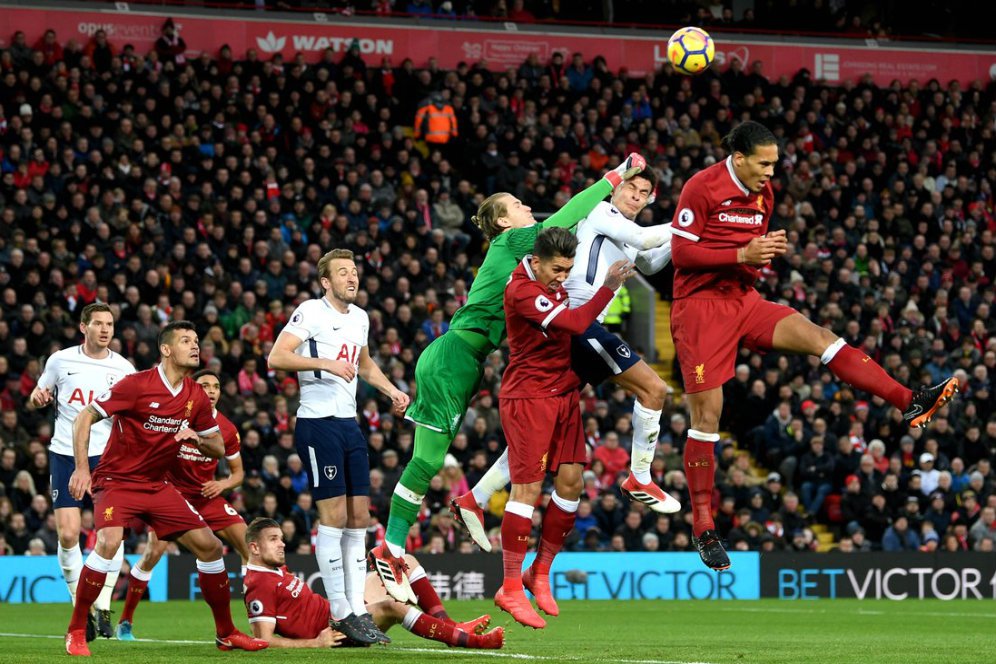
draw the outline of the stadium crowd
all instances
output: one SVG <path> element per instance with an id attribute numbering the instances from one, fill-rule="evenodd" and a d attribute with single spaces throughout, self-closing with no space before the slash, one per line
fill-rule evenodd
<path id="1" fill-rule="evenodd" d="M 363 288 L 356 303 L 370 312 L 370 352 L 400 390 L 412 392 L 416 358 L 463 302 L 487 245 L 469 218 L 485 195 L 509 190 L 539 213 L 550 213 L 630 151 L 642 151 L 662 179 L 657 201 L 641 214 L 643 224 L 669 221 L 683 182 L 698 169 L 725 157 L 718 140 L 740 118 L 769 124 L 781 141 L 773 227 L 788 230 L 791 251 L 764 271 L 761 291 L 825 324 L 915 388 L 956 371 L 964 391 L 927 430 L 907 430 L 895 409 L 834 382 L 818 360 L 742 352 L 736 378 L 727 385 L 723 429 L 731 434 L 718 445 L 717 525 L 734 550 L 816 550 L 815 523 L 834 527 L 842 550 L 992 550 L 996 532 L 996 415 L 994 411 L 996 232 L 996 85 L 930 82 L 878 87 L 869 80 L 826 87 L 803 69 L 792 79 L 769 80 L 760 62 L 740 64 L 692 79 L 664 69 L 639 79 L 569 54 L 495 73 L 472 63 L 445 72 L 433 63 L 366 64 L 354 48 L 341 57 L 329 51 L 317 62 L 221 52 L 186 59 L 169 22 L 152 52 L 113 48 L 101 32 L 83 46 L 50 32 L 32 45 L 18 32 L 0 56 L 0 554 L 53 553 L 57 543 L 48 489 L 51 413 L 25 408 L 48 354 L 79 341 L 78 315 L 87 302 L 109 302 L 117 317 L 115 349 L 143 369 L 155 365 L 158 329 L 171 319 L 191 319 L 199 328 L 203 364 L 222 374 L 221 410 L 239 426 L 247 477 L 230 501 L 247 517 L 270 516 L 280 521 L 291 551 L 310 552 L 317 519 L 292 434 L 299 390 L 294 377 L 266 368 L 265 357 L 296 304 L 319 293 L 314 263 L 332 246 L 355 251 Z M 677 515 L 656 515 L 623 498 L 619 486 L 629 462 L 631 397 L 610 385 L 586 390 L 582 404 L 590 456 L 572 550 L 690 550 L 687 492 L 680 454 L 688 426 L 680 400 L 668 404 L 653 476 L 687 507 Z M 495 398 L 506 359 L 497 351 L 488 360 L 484 381 L 410 535 L 408 551 L 471 551 L 445 507 L 474 483 L 505 446 Z M 361 423 L 369 438 L 374 539 L 381 539 L 391 493 L 412 450 L 412 425 L 389 414 L 389 404 L 361 383 Z M 458 131 L 437 142 L 416 141 L 411 130 L 418 107 L 428 99 L 453 109 Z M 505 494 L 491 503 L 488 526 L 498 526 Z M 92 514 L 84 515 L 84 549 L 93 547 Z M 141 551 L 144 533 L 134 532 L 127 548 Z"/>

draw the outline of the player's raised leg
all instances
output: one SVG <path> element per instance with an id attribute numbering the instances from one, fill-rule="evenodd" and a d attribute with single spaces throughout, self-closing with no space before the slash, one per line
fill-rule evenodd
<path id="1" fill-rule="evenodd" d="M 469 492 L 452 500 L 450 504 L 450 510 L 456 521 L 467 529 L 473 541 L 485 552 L 491 552 L 492 546 L 487 534 L 484 519 L 484 510 L 493 495 L 507 486 L 510 481 L 508 450 L 507 447 Z"/>
<path id="2" fill-rule="evenodd" d="M 582 464 L 571 464 L 559 465 L 555 479 L 555 489 L 544 515 L 541 538 L 535 560 L 523 576 L 523 584 L 535 597 L 538 608 L 550 616 L 559 616 L 559 610 L 551 590 L 549 576 L 553 560 L 563 547 L 564 541 L 573 528 L 583 486 L 582 475 Z"/>
<path id="3" fill-rule="evenodd" d="M 632 425 L 633 429 L 630 473 L 621 488 L 633 499 L 645 504 L 658 513 L 676 513 L 682 508 L 679 502 L 651 480 L 650 469 L 656 452 L 660 428 L 660 422 L 668 387 L 646 362 L 640 361 L 610 379 L 618 385 L 635 394 Z"/>
<path id="4" fill-rule="evenodd" d="M 819 356 L 822 362 L 839 379 L 863 391 L 879 396 L 901 411 L 904 419 L 910 427 L 924 428 L 940 409 L 958 393 L 960 386 L 957 377 L 951 377 L 936 385 L 915 392 L 895 381 L 883 368 L 861 351 L 849 345 L 831 331 L 816 325 L 800 314 L 792 314 L 781 319 L 774 327 L 771 343 L 774 350 Z"/>

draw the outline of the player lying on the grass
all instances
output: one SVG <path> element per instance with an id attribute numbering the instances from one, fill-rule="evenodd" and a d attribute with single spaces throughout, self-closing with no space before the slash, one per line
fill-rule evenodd
<path id="1" fill-rule="evenodd" d="M 723 141 L 730 157 L 691 176 L 681 191 L 674 223 L 672 249 L 675 268 L 671 330 L 685 385 L 692 422 L 683 456 L 692 505 L 694 539 L 703 562 L 713 570 L 725 570 L 731 564 L 715 528 L 712 509 L 715 469 L 715 445 L 719 440 L 719 422 L 723 407 L 723 384 L 734 376 L 736 357 L 741 344 L 750 349 L 817 356 L 834 376 L 860 390 L 876 395 L 900 410 L 910 427 L 923 427 L 959 390 L 958 378 L 949 378 L 937 385 L 914 391 L 896 381 L 876 362 L 827 328 L 820 327 L 792 308 L 764 300 L 754 287 L 760 269 L 789 250 L 785 230 L 768 231 L 775 200 L 771 182 L 779 158 L 777 137 L 762 124 L 748 120 L 735 127 Z"/>
<path id="2" fill-rule="evenodd" d="M 254 635 L 275 647 L 290 648 L 333 647 L 343 645 L 367 645 L 349 641 L 344 635 L 330 628 L 331 608 L 327 599 L 313 592 L 303 580 L 290 573 L 285 566 L 285 546 L 279 524 L 271 519 L 257 518 L 249 525 L 246 534 L 249 552 L 249 561 L 245 578 L 245 604 Z M 465 623 L 457 623 L 449 617 L 424 571 L 414 557 L 406 556 L 410 582 L 420 608 L 416 608 L 397 601 L 386 594 L 377 574 L 371 573 L 366 576 L 364 595 L 368 611 L 378 627 L 385 632 L 393 625 L 402 624 L 405 629 L 419 636 L 457 647 L 488 649 L 502 648 L 504 641 L 504 630 L 500 626 L 486 632 L 491 618 L 486 615 Z"/>
<path id="3" fill-rule="evenodd" d="M 221 494 L 241 485 L 244 473 L 240 452 L 240 436 L 237 428 L 227 417 L 216 410 L 221 393 L 220 377 L 208 368 L 193 374 L 194 380 L 203 388 L 209 399 L 224 442 L 225 454 L 231 475 L 221 480 L 215 480 L 219 460 L 204 455 L 194 445 L 182 443 L 174 465 L 167 475 L 167 480 L 174 485 L 188 503 L 198 511 L 212 531 L 231 545 L 241 555 L 243 576 L 248 559 L 248 550 L 245 541 L 246 523 Z M 133 641 L 134 612 L 145 593 L 154 568 L 167 549 L 168 542 L 158 539 L 154 530 L 150 530 L 146 549 L 140 561 L 132 566 L 126 599 L 116 630 L 116 637 L 123 641 Z"/>
<path id="4" fill-rule="evenodd" d="M 159 336 L 160 365 L 125 377 L 81 411 L 73 423 L 75 469 L 69 481 L 70 492 L 77 501 L 92 489 L 97 543 L 84 565 L 77 589 L 77 599 L 64 643 L 69 655 L 90 656 L 84 632 L 90 608 L 103 587 L 113 554 L 123 539 L 124 528 L 135 518 L 145 522 L 163 539 L 176 539 L 196 555 L 200 590 L 214 617 L 217 647 L 222 650 L 261 650 L 269 645 L 237 630 L 231 616 L 229 579 L 222 556 L 222 545 L 199 514 L 165 478 L 183 443 L 191 444 L 207 457 L 222 457 L 224 445 L 207 393 L 189 377 L 200 364 L 199 343 L 193 322 L 175 320 L 164 327 Z M 107 447 L 91 477 L 87 454 L 91 426 L 113 416 L 115 420 Z"/>
<path id="5" fill-rule="evenodd" d="M 673 513 L 680 510 L 680 503 L 651 481 L 650 468 L 656 451 L 661 419 L 667 388 L 663 380 L 619 337 L 605 329 L 601 323 L 608 310 L 608 305 L 589 328 L 571 339 L 571 364 L 583 384 L 598 385 L 608 379 L 634 394 L 631 472 L 621 487 L 630 497 L 661 513 Z M 564 285 L 569 295 L 568 307 L 576 308 L 591 300 L 613 262 L 623 259 L 632 260 L 643 274 L 657 273 L 670 262 L 670 224 L 654 227 L 641 227 L 633 221 L 653 198 L 657 177 L 653 169 L 647 169 L 623 182 L 614 192 L 610 202 L 602 202 L 576 227 L 578 257 Z M 503 489 L 509 481 L 507 449 L 469 492 L 453 500 L 450 507 L 457 521 L 465 526 L 473 539 L 483 550 L 490 551 L 491 547 L 485 528 L 483 510 L 494 493 Z M 661 247 L 639 251 L 648 235 L 665 238 Z"/>
<path id="6" fill-rule="evenodd" d="M 588 302 L 575 309 L 568 308 L 568 294 L 563 285 L 573 267 L 578 239 L 564 228 L 542 230 L 535 243 L 532 255 L 526 257 L 515 271 L 505 291 L 504 304 L 508 328 L 509 360 L 499 393 L 500 415 L 507 440 L 512 488 L 502 522 L 501 535 L 504 574 L 503 585 L 495 597 L 495 604 L 523 625 L 541 629 L 546 624 L 523 593 L 526 587 L 536 596 L 538 607 L 554 617 L 560 613 L 549 586 L 549 570 L 568 533 L 573 529 L 583 484 L 581 472 L 587 456 L 580 410 L 579 379 L 571 367 L 571 337 L 587 330 L 631 273 L 634 266 L 623 258 L 607 268 L 603 282 Z M 536 559 L 524 576 L 521 570 L 532 529 L 532 515 L 548 471 L 554 475 L 554 490 L 544 516 Z"/>
<path id="7" fill-rule="evenodd" d="M 27 405 L 29 409 L 40 408 L 52 403 L 56 405 L 54 434 L 49 447 L 50 482 L 59 543 L 58 560 L 73 602 L 75 603 L 77 585 L 84 564 L 80 545 L 81 513 L 83 509 L 93 509 L 89 495 L 78 501 L 69 492 L 69 480 L 74 468 L 72 427 L 75 416 L 98 396 L 120 379 L 136 371 L 126 359 L 108 348 L 114 336 L 115 323 L 110 306 L 102 303 L 93 303 L 83 307 L 79 328 L 85 338 L 83 344 L 58 351 L 50 356 Z M 109 639 L 113 633 L 110 612 L 111 595 L 119 573 L 124 553 L 122 544 L 113 555 L 105 586 L 94 604 L 95 614 L 88 622 L 86 637 L 90 642 L 98 635 Z M 93 426 L 89 446 L 88 455 L 91 471 L 96 467 L 111 434 L 111 419 Z"/>
<path id="8" fill-rule="evenodd" d="M 413 458 L 406 467 L 394 491 L 384 544 L 370 552 L 374 566 L 392 597 L 407 602 L 410 592 L 405 583 L 403 557 L 405 544 L 411 525 L 415 522 L 430 481 L 440 470 L 451 441 L 459 431 L 472 397 L 477 391 L 483 372 L 482 364 L 487 355 L 499 347 L 505 335 L 505 319 L 502 309 L 502 295 L 510 274 L 530 251 L 540 230 L 553 227 L 572 228 L 621 183 L 645 167 L 645 162 L 639 154 L 630 154 L 622 164 L 579 194 L 545 222 L 537 223 L 529 208 L 509 193 L 496 193 L 485 200 L 472 220 L 484 233 L 491 245 L 473 283 L 466 303 L 454 315 L 448 332 L 435 339 L 420 356 L 416 365 L 417 397 L 405 416 L 416 424 Z M 645 248 L 659 246 L 665 239 L 647 232 Z"/>

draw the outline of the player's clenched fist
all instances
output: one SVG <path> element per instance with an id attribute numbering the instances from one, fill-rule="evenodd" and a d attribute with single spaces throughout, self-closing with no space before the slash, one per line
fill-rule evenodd
<path id="1" fill-rule="evenodd" d="M 630 153 L 624 161 L 617 167 L 604 176 L 612 185 L 614 189 L 622 182 L 642 171 L 646 168 L 646 161 L 639 153 Z"/>
<path id="2" fill-rule="evenodd" d="M 603 285 L 612 290 L 618 290 L 623 283 L 634 274 L 634 264 L 624 259 L 615 262 L 608 269 Z"/>
<path id="3" fill-rule="evenodd" d="M 324 370 L 337 376 L 348 382 L 352 382 L 356 375 L 356 367 L 352 363 L 340 360 L 327 360 Z"/>

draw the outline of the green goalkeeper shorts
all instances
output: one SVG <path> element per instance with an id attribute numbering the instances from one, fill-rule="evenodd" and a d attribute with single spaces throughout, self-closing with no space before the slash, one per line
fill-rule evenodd
<path id="1" fill-rule="evenodd" d="M 415 372 L 416 388 L 416 398 L 406 412 L 406 419 L 426 428 L 449 435 L 451 439 L 459 432 L 471 400 L 478 390 L 483 373 L 483 363 L 487 354 L 478 352 L 451 330 L 431 342 L 418 359 Z"/>

